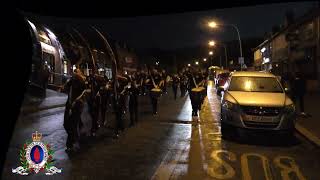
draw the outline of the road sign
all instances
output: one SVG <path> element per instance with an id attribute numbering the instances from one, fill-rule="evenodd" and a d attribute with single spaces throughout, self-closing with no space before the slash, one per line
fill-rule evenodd
<path id="1" fill-rule="evenodd" d="M 247 68 L 246 64 L 242 63 L 244 64 L 241 64 L 242 68 L 246 69 Z"/>
<path id="2" fill-rule="evenodd" d="M 239 57 L 238 60 L 239 64 L 244 64 L 244 57 Z"/>

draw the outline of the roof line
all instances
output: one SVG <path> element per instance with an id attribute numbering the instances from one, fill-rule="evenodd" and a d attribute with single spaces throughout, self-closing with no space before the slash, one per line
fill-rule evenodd
<path id="1" fill-rule="evenodd" d="M 303 15 L 299 17 L 291 24 L 282 29 L 274 34 L 269 38 L 267 39 L 256 47 L 252 49 L 255 51 L 259 48 L 264 45 L 268 42 L 272 40 L 282 33 L 288 30 L 289 29 L 293 28 L 299 25 L 312 18 L 315 17 L 320 14 L 320 8 L 317 7 L 309 11 Z"/>

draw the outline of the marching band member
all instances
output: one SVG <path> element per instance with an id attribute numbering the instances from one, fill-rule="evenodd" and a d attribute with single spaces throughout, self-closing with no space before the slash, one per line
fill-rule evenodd
<path id="1" fill-rule="evenodd" d="M 203 89 L 204 83 L 202 76 L 193 69 L 188 69 L 187 73 L 188 79 L 189 80 L 188 83 L 190 90 L 190 94 L 189 94 L 192 106 L 192 115 L 194 118 L 198 117 L 198 111 L 200 110 L 201 102 L 201 93 L 203 92 L 204 88 Z"/>
<path id="2" fill-rule="evenodd" d="M 148 88 L 151 101 L 153 115 L 157 115 L 158 113 L 158 99 L 161 95 L 162 91 L 161 88 L 164 84 L 163 79 L 162 81 L 161 76 L 156 69 L 153 69 L 152 72 L 150 72 L 146 80 L 146 83 Z"/>
<path id="3" fill-rule="evenodd" d="M 116 121 L 115 136 L 118 137 L 120 132 L 123 132 L 124 130 L 124 116 L 126 109 L 127 91 L 129 81 L 121 72 L 120 74 L 116 76 L 118 84 L 117 85 L 117 101 L 114 101 L 114 107 L 115 109 Z"/>
<path id="4" fill-rule="evenodd" d="M 132 126 L 136 123 L 138 122 L 138 100 L 139 90 L 139 86 L 138 79 L 139 81 L 137 74 L 133 74 L 130 78 L 130 84 L 131 84 L 129 88 L 129 103 L 130 121 L 130 126 Z"/>
<path id="5" fill-rule="evenodd" d="M 175 73 L 172 77 L 172 87 L 174 95 L 174 99 L 176 100 L 177 94 L 177 90 L 180 80 L 178 75 L 176 74 Z"/>

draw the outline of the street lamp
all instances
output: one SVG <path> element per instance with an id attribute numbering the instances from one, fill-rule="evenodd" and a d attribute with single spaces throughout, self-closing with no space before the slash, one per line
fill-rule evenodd
<path id="1" fill-rule="evenodd" d="M 188 66 L 189 67 L 192 65 L 189 63 Z"/>
<path id="2" fill-rule="evenodd" d="M 199 62 L 197 61 L 194 63 L 197 65 L 199 65 Z"/>
<path id="3" fill-rule="evenodd" d="M 222 43 L 217 43 L 220 44 L 224 47 L 225 55 L 225 62 L 227 68 L 227 50 L 226 45 Z M 216 42 L 215 44 L 215 41 L 211 40 L 210 42 L 209 40 L 209 45 L 212 46 L 215 46 Z M 212 42 L 214 43 L 211 43 Z M 214 45 L 212 45 L 212 44 L 213 44 Z"/>
<path id="4" fill-rule="evenodd" d="M 209 46 L 215 46 L 215 41 L 209 41 L 208 45 L 209 43 Z"/>
<path id="5" fill-rule="evenodd" d="M 213 55 L 213 51 L 209 51 L 209 55 Z"/>
<path id="6" fill-rule="evenodd" d="M 204 58 L 203 61 L 206 62 L 207 60 L 208 59 Z"/>
<path id="7" fill-rule="evenodd" d="M 208 23 L 208 26 L 212 28 L 216 28 L 217 27 L 217 23 L 213 21 L 212 21 Z"/>
<path id="8" fill-rule="evenodd" d="M 216 22 L 212 21 L 208 23 L 208 26 L 211 28 L 217 28 L 217 26 L 228 26 L 232 27 L 237 31 L 239 43 L 240 53 L 240 57 L 243 57 L 242 51 L 242 47 L 241 42 L 240 33 L 238 27 L 233 24 L 217 24 Z M 242 65 L 241 68 L 242 70 Z"/>

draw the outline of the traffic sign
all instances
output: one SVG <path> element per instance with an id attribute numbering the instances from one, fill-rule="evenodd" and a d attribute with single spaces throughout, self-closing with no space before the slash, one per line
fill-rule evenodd
<path id="1" fill-rule="evenodd" d="M 244 57 L 239 57 L 238 60 L 239 64 L 244 64 Z"/>

